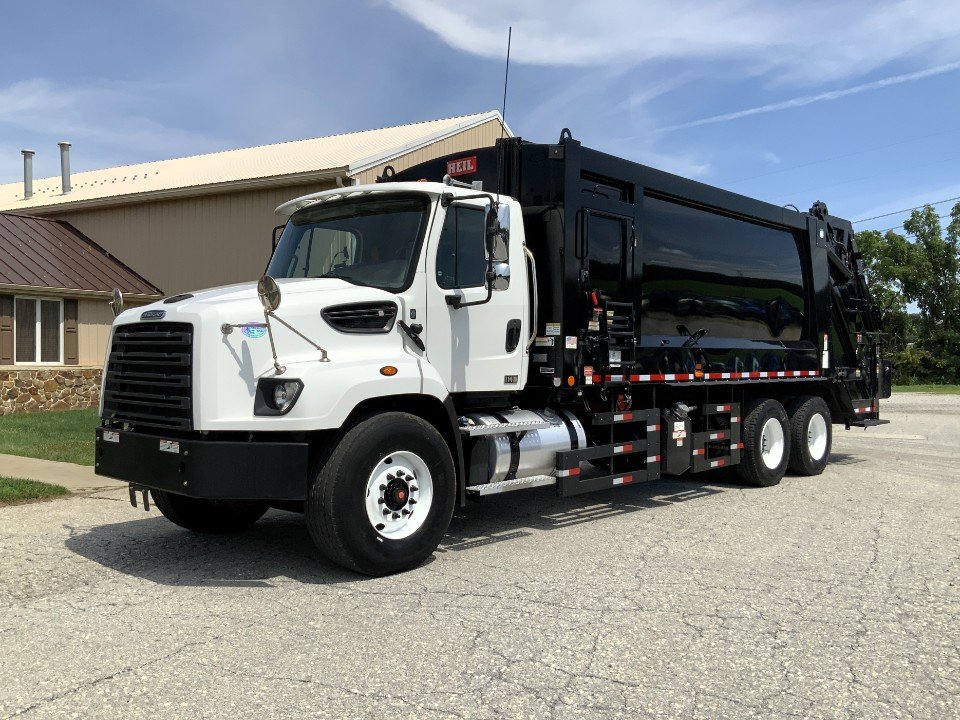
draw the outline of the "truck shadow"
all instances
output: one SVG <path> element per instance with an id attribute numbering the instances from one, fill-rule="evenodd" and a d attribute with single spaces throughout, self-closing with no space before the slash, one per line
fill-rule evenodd
<path id="1" fill-rule="evenodd" d="M 71 552 L 118 572 L 170 586 L 271 587 L 288 579 L 300 583 L 323 584 L 353 583 L 370 580 L 329 563 L 316 549 L 301 515 L 273 510 L 249 530 L 239 535 L 211 536 L 196 535 L 173 525 L 154 510 L 145 518 L 81 529 L 67 528 L 70 534 L 64 544 Z M 551 487 L 486 498 L 483 502 L 458 509 L 438 553 L 466 552 L 485 545 L 514 541 L 538 531 L 576 531 L 577 525 L 638 512 L 649 511 L 720 494 L 737 488 L 725 478 L 712 477 L 710 483 L 687 479 L 667 479 L 569 498 L 558 498 Z"/>

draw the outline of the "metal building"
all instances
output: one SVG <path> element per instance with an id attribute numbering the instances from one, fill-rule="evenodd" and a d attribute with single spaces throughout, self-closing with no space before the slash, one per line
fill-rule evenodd
<path id="1" fill-rule="evenodd" d="M 293 197 L 338 186 L 370 182 L 389 164 L 398 170 L 435 158 L 469 149 L 493 145 L 502 134 L 511 135 L 497 110 L 466 116 L 79 173 L 70 175 L 69 143 L 60 143 L 62 177 L 33 179 L 32 170 L 33 151 L 24 151 L 25 182 L 0 185 L 0 210 L 65 220 L 167 294 L 254 279 L 263 272 L 271 250 L 272 231 L 277 222 L 273 209 Z"/>

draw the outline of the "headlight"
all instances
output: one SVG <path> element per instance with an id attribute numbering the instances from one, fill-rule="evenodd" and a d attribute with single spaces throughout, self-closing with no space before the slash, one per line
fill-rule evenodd
<path id="1" fill-rule="evenodd" d="M 303 388 L 303 382 L 297 379 L 263 378 L 258 383 L 255 401 L 254 414 L 260 416 L 272 416 L 283 415 L 290 411 L 296 403 Z"/>

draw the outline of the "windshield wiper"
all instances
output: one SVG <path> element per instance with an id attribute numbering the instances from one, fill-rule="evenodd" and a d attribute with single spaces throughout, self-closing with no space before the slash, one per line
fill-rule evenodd
<path id="1" fill-rule="evenodd" d="M 352 276 L 346 275 L 341 275 L 331 270 L 321 275 L 317 276 L 317 278 L 333 278 L 342 279 L 355 285 L 370 286 L 368 283 L 356 279 Z"/>

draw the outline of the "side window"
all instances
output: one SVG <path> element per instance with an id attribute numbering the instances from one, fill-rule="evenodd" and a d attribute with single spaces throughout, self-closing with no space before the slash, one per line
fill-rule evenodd
<path id="1" fill-rule="evenodd" d="M 486 256 L 484 246 L 484 222 L 485 214 L 483 209 L 453 205 L 448 208 L 437 251 L 436 268 L 436 278 L 438 286 L 445 289 L 475 287 L 483 285 L 486 268 Z"/>

